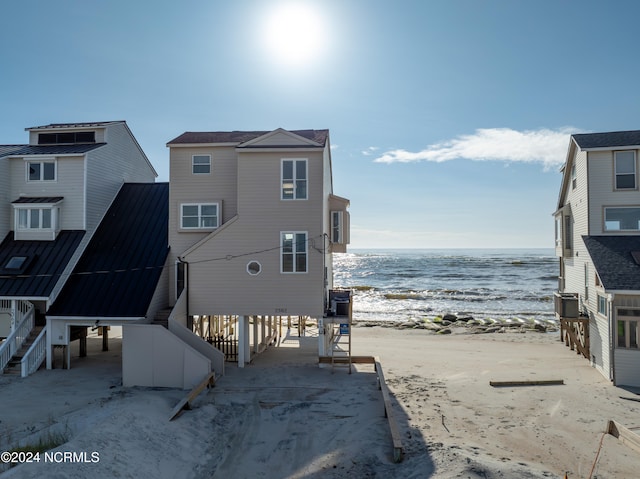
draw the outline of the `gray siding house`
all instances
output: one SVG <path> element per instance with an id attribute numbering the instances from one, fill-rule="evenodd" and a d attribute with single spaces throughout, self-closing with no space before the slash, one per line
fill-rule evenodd
<path id="1" fill-rule="evenodd" d="M 559 258 L 559 285 L 556 303 L 556 313 L 568 330 L 578 342 L 579 350 L 588 357 L 593 366 L 616 385 L 640 386 L 640 177 L 638 171 L 638 153 L 640 149 L 640 130 L 604 133 L 576 134 L 571 136 L 566 161 L 562 171 L 563 176 L 555 219 L 556 229 L 556 254 Z"/>
<path id="2" fill-rule="evenodd" d="M 345 251 L 349 240 L 348 200 L 333 194 L 329 130 L 277 130 L 269 131 L 187 132 L 170 141 L 170 184 L 169 225 L 170 259 L 175 266 L 171 271 L 170 300 L 181 307 L 181 323 L 215 337 L 230 320 L 234 321 L 240 352 L 238 360 L 241 367 L 249 358 L 249 317 L 254 317 L 254 339 L 259 321 L 263 332 L 267 321 L 272 332 L 272 321 L 282 317 L 307 316 L 321 319 L 329 307 L 329 292 L 332 287 L 332 253 Z"/>

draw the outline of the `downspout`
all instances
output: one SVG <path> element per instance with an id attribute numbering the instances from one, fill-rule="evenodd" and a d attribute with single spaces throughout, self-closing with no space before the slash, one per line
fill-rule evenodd
<path id="1" fill-rule="evenodd" d="M 615 297 L 615 293 L 610 293 L 608 296 L 608 312 L 609 334 L 609 345 L 610 367 L 610 377 L 614 385 L 616 385 L 615 374 L 615 359 L 614 336 L 615 330 L 614 325 L 614 321 L 613 304 Z"/>

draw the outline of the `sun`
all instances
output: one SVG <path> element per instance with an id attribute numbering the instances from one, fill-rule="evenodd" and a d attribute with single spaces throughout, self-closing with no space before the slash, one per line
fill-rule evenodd
<path id="1" fill-rule="evenodd" d="M 324 20 L 321 13 L 309 3 L 298 1 L 279 5 L 267 17 L 265 32 L 265 45 L 272 57 L 280 63 L 295 66 L 299 66 L 314 60 L 323 52 L 327 44 L 328 40 L 325 30 Z"/>

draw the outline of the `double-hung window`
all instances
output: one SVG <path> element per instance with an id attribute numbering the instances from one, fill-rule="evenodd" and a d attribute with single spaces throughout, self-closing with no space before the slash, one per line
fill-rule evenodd
<path id="1" fill-rule="evenodd" d="M 27 161 L 27 180 L 31 182 L 34 181 L 56 181 L 56 162 L 53 160 L 45 160 L 41 161 Z"/>
<path id="2" fill-rule="evenodd" d="M 307 232 L 281 232 L 281 273 L 306 273 L 308 268 L 307 237 Z"/>
<path id="3" fill-rule="evenodd" d="M 607 301 L 606 297 L 599 294 L 597 296 L 597 309 L 598 313 L 604 316 L 608 315 L 607 314 Z"/>
<path id="4" fill-rule="evenodd" d="M 219 226 L 220 216 L 220 209 L 218 203 L 206 203 L 202 204 L 181 204 L 181 228 L 193 230 L 200 229 L 214 229 Z"/>
<path id="5" fill-rule="evenodd" d="M 306 200 L 308 196 L 308 184 L 307 159 L 283 159 L 281 167 L 281 198 L 284 200 Z"/>
<path id="6" fill-rule="evenodd" d="M 192 155 L 192 174 L 211 174 L 211 155 Z"/>
<path id="7" fill-rule="evenodd" d="M 615 190 L 626 189 L 636 189 L 636 164 L 635 151 L 617 151 L 614 153 L 615 173 Z"/>

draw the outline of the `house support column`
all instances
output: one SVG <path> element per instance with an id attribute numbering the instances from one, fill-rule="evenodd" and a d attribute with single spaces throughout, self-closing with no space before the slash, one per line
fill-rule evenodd
<path id="1" fill-rule="evenodd" d="M 103 326 L 102 329 L 102 351 L 107 351 L 109 350 L 108 343 L 108 326 Z"/>
<path id="2" fill-rule="evenodd" d="M 241 314 L 238 318 L 238 367 L 243 368 L 246 364 L 250 362 L 251 352 L 250 348 L 249 335 L 250 330 L 249 325 L 248 317 Z"/>
<path id="3" fill-rule="evenodd" d="M 258 354 L 259 352 L 258 330 L 258 324 L 257 317 L 253 316 L 253 350 L 254 354 Z"/>
<path id="4" fill-rule="evenodd" d="M 51 371 L 53 363 L 52 357 L 53 359 L 53 348 L 51 339 L 52 329 L 51 322 L 48 318 L 46 321 L 47 332 L 46 335 L 46 369 Z"/>

